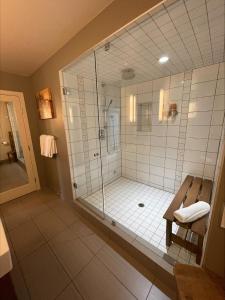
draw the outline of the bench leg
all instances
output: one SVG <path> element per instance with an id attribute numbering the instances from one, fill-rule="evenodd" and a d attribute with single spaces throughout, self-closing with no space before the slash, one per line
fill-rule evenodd
<path id="1" fill-rule="evenodd" d="M 196 257 L 196 263 L 199 264 L 200 264 L 202 255 L 203 240 L 203 237 L 202 236 L 198 236 L 198 248 L 197 252 L 198 250 Z"/>
<path id="2" fill-rule="evenodd" d="M 172 226 L 172 222 L 167 220 L 166 227 L 166 246 L 169 246 L 167 247 L 171 246 L 172 241 L 171 243 Z"/>

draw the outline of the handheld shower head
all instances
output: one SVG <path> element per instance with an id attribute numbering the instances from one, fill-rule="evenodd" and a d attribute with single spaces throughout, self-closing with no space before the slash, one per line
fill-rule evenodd
<path id="1" fill-rule="evenodd" d="M 113 100 L 111 99 L 107 107 L 104 108 L 104 112 L 107 112 L 109 109 L 110 105 L 111 105 Z"/>
<path id="2" fill-rule="evenodd" d="M 113 100 L 111 99 L 108 105 L 107 109 L 109 109 L 110 105 L 111 105 Z"/>

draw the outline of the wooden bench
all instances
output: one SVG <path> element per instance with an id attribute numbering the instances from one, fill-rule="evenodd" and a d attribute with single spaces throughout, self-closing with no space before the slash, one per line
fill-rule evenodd
<path id="1" fill-rule="evenodd" d="M 188 265 L 180 264 L 176 264 L 174 268 L 174 273 L 176 281 L 178 299 L 181 300 L 195 299 L 198 300 L 225 300 L 224 280 L 213 273 L 205 269 L 198 267 Z"/>
<path id="2" fill-rule="evenodd" d="M 181 223 L 176 220 L 174 216 L 174 211 L 180 208 L 183 203 L 183 207 L 186 207 L 198 201 L 204 201 L 210 204 L 211 200 L 212 188 L 213 184 L 211 180 L 190 176 L 188 175 L 184 181 L 170 205 L 165 213 L 163 217 L 167 221 L 166 230 L 166 245 L 169 247 L 173 241 L 191 252 L 196 254 L 196 263 L 200 264 L 201 259 L 203 242 L 204 236 L 206 232 L 208 215 L 205 216 L 191 223 Z M 182 227 L 190 230 L 197 235 L 198 239 L 197 244 L 182 238 L 172 232 L 172 224 L 173 222 Z"/>

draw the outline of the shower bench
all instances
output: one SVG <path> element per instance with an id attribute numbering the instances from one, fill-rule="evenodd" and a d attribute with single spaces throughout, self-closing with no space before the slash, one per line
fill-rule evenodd
<path id="1" fill-rule="evenodd" d="M 198 201 L 204 201 L 210 204 L 211 200 L 212 188 L 213 184 L 211 180 L 195 177 L 188 175 L 184 181 L 164 215 L 163 218 L 166 219 L 166 244 L 169 248 L 173 242 L 196 254 L 196 263 L 200 264 L 202 253 L 202 249 L 204 236 L 206 232 L 208 215 L 205 216 L 191 223 L 182 223 L 175 219 L 174 215 L 174 211 L 178 210 L 183 204 L 183 207 L 187 207 L 194 203 Z M 184 239 L 177 235 L 172 232 L 172 224 L 173 222 L 182 227 L 189 230 L 197 235 L 197 244 L 187 240 L 187 233 Z"/>

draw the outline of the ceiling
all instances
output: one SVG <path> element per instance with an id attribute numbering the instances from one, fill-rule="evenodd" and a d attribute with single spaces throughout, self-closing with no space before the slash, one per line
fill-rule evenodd
<path id="1" fill-rule="evenodd" d="M 224 0 L 182 0 L 174 1 L 170 0 L 165 2 L 153 10 L 134 22 L 107 41 L 110 42 L 110 49 L 105 52 L 105 43 L 98 46 L 95 50 L 97 62 L 98 79 L 105 83 L 123 86 L 167 76 L 203 66 L 224 61 L 224 28 L 225 21 L 224 4 Z M 78 74 L 88 78 L 95 78 L 94 69 L 94 61 L 93 52 L 68 67 L 67 71 Z M 136 75 L 134 79 L 125 81 L 121 79 L 121 73 L 124 68 L 130 68 L 134 69 Z M 169 56 L 169 61 L 161 66 L 157 60 L 164 55 Z"/>
<path id="2" fill-rule="evenodd" d="M 13 0 L 0 0 L 0 67 L 1 71 L 22 75 L 30 75 L 35 71 L 58 50 L 106 7 L 114 0 L 96 0 L 94 1 L 86 0 L 21 0 L 17 1 Z"/>

